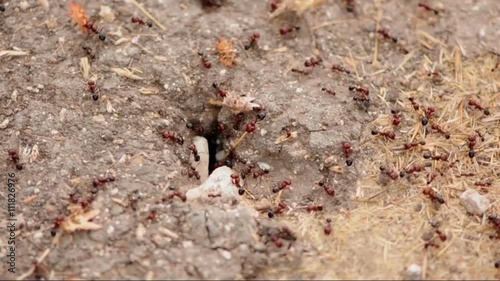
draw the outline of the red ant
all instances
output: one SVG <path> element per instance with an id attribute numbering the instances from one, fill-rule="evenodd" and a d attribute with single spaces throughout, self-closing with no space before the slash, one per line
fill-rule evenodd
<path id="1" fill-rule="evenodd" d="M 201 176 L 200 178 L 199 172 L 193 167 L 190 167 L 188 171 L 188 177 L 191 178 L 194 176 L 197 180 L 200 180 Z"/>
<path id="2" fill-rule="evenodd" d="M 398 172 L 392 169 L 388 170 L 387 169 L 385 166 L 380 166 L 379 168 L 382 173 L 386 174 L 389 178 L 393 180 L 397 180 L 399 178 L 400 174 L 396 173 Z"/>
<path id="3" fill-rule="evenodd" d="M 422 193 L 428 197 L 433 201 L 437 201 L 440 204 L 444 204 L 445 202 L 444 198 L 438 193 L 430 188 L 425 188 Z"/>
<path id="4" fill-rule="evenodd" d="M 115 180 L 115 177 L 111 174 L 107 176 L 100 176 L 94 179 L 93 182 L 93 187 L 97 187 L 103 185 L 104 183 L 111 182 Z"/>
<path id="5" fill-rule="evenodd" d="M 201 61 L 204 66 L 204 67 L 208 69 L 211 68 L 211 63 L 208 59 L 208 58 L 203 51 L 199 51 L 198 54 L 201 57 Z"/>
<path id="6" fill-rule="evenodd" d="M 168 200 L 175 198 L 173 197 L 178 197 L 182 202 L 186 202 L 187 198 L 185 194 L 186 193 L 183 193 L 179 191 L 174 191 L 173 193 L 168 196 L 167 195 L 167 199 L 170 199 Z"/>
<path id="7" fill-rule="evenodd" d="M 231 176 L 232 182 L 236 187 L 241 188 L 240 180 L 240 176 L 236 173 L 233 173 Z"/>
<path id="8" fill-rule="evenodd" d="M 492 180 L 490 179 L 483 179 L 485 180 L 478 181 L 473 184 L 476 186 L 483 186 L 481 187 L 491 186 L 492 184 Z"/>
<path id="9" fill-rule="evenodd" d="M 329 94 L 334 96 L 336 95 L 335 91 L 333 91 L 329 89 L 325 88 L 327 87 L 322 87 L 321 90 Z"/>
<path id="10" fill-rule="evenodd" d="M 404 144 L 404 149 L 407 150 L 408 150 L 419 145 L 423 145 L 422 146 L 426 144 L 425 141 L 421 140 L 423 141 L 417 142 L 408 143 Z"/>
<path id="11" fill-rule="evenodd" d="M 488 216 L 488 220 L 498 229 L 496 230 L 500 230 L 500 216 L 492 214 Z"/>
<path id="12" fill-rule="evenodd" d="M 395 135 L 394 131 L 386 131 L 380 132 L 379 130 L 375 129 L 370 133 L 373 135 L 379 135 L 385 137 L 385 138 L 394 140 L 395 139 Z"/>
<path id="13" fill-rule="evenodd" d="M 295 73 L 298 73 L 304 75 L 309 75 L 310 73 L 310 72 L 303 70 L 301 70 L 296 68 L 292 68 L 291 71 Z"/>
<path id="14" fill-rule="evenodd" d="M 416 112 L 417 111 L 418 111 L 420 106 L 419 105 L 412 96 L 411 98 L 410 96 L 409 101 L 411 102 L 412 106 Z"/>
<path id="15" fill-rule="evenodd" d="M 348 142 L 344 142 L 342 143 L 342 147 L 346 160 L 346 164 L 347 166 L 351 166 L 353 164 L 353 160 L 349 157 L 352 155 L 353 151 L 352 145 Z"/>
<path id="16" fill-rule="evenodd" d="M 258 39 L 260 38 L 260 34 L 256 32 L 249 37 L 248 42 L 248 43 L 244 45 L 244 49 L 247 50 L 248 50 L 254 46 L 258 45 L 257 44 Z"/>
<path id="17" fill-rule="evenodd" d="M 150 211 L 150 212 L 147 217 L 147 219 L 153 222 L 156 222 L 157 220 L 157 212 L 154 210 Z"/>
<path id="18" fill-rule="evenodd" d="M 425 116 L 429 119 L 432 119 L 433 118 L 436 111 L 436 108 L 432 107 L 428 107 L 425 112 Z"/>
<path id="19" fill-rule="evenodd" d="M 184 141 L 183 137 L 178 134 L 179 133 L 167 131 L 163 133 L 163 138 L 165 139 L 174 141 L 180 145 L 183 145 Z"/>
<path id="20" fill-rule="evenodd" d="M 436 72 L 431 72 L 429 73 L 428 74 L 428 75 L 431 79 L 432 82 L 436 84 L 439 84 L 443 82 L 443 79 L 440 73 Z"/>
<path id="21" fill-rule="evenodd" d="M 423 154 L 423 158 L 425 159 L 429 159 L 441 161 L 447 161 L 448 157 L 448 155 L 446 154 L 437 155 L 433 155 L 429 152 L 427 152 Z"/>
<path id="22" fill-rule="evenodd" d="M 312 212 L 323 211 L 323 205 L 309 204 L 306 208 L 307 212 Z"/>
<path id="23" fill-rule="evenodd" d="M 17 150 L 15 149 L 9 149 L 8 152 L 8 154 L 13 163 L 15 164 L 16 168 L 16 169 L 21 170 L 23 169 L 23 166 L 20 162 L 19 164 L 20 157 Z"/>
<path id="24" fill-rule="evenodd" d="M 89 80 L 87 84 L 88 84 L 88 89 L 91 94 L 92 92 L 92 98 L 95 102 L 96 101 L 99 99 L 99 94 L 98 96 L 99 91 L 98 87 L 97 89 L 96 81 L 92 80 Z"/>
<path id="25" fill-rule="evenodd" d="M 427 180 L 427 184 L 431 184 L 435 179 L 436 177 L 437 179 L 438 174 L 436 173 L 430 173 L 429 175 L 430 177 L 428 181 Z"/>
<path id="26" fill-rule="evenodd" d="M 284 180 L 272 189 L 273 193 L 276 193 L 282 190 L 287 189 L 291 190 L 290 184 L 291 186 L 291 181 L 289 180 Z"/>
<path id="27" fill-rule="evenodd" d="M 314 67 L 320 65 L 322 62 L 322 60 L 319 56 L 318 59 L 316 59 L 313 57 L 308 59 L 304 62 L 304 66 L 307 67 Z"/>
<path id="28" fill-rule="evenodd" d="M 243 168 L 242 173 L 241 171 L 241 176 L 244 180 L 245 179 L 247 175 L 251 174 L 253 170 L 254 169 L 256 168 L 255 164 L 251 163 L 249 164 Z"/>
<path id="29" fill-rule="evenodd" d="M 64 222 L 65 218 L 61 216 L 59 216 L 54 219 L 54 223 L 52 228 L 51 231 L 51 236 L 55 236 L 56 234 L 56 230 L 59 229 L 60 225 Z"/>
<path id="30" fill-rule="evenodd" d="M 472 99 L 468 101 L 468 105 L 478 110 L 482 110 L 485 115 L 490 115 L 490 111 L 486 108 L 480 105 L 478 101 Z"/>
<path id="31" fill-rule="evenodd" d="M 391 42 L 397 43 L 398 41 L 398 39 L 396 37 L 392 36 L 390 36 L 388 32 L 384 29 L 381 29 L 377 30 L 377 33 L 381 35 L 384 39 L 391 40 L 393 41 Z"/>
<path id="32" fill-rule="evenodd" d="M 421 172 L 425 170 L 425 167 L 423 165 L 419 164 L 415 164 L 411 166 L 411 167 L 406 170 L 406 173 L 410 173 L 409 174 Z"/>
<path id="33" fill-rule="evenodd" d="M 195 122 L 196 123 L 189 122 L 187 123 L 186 124 L 186 128 L 190 129 L 191 130 L 200 135 L 202 135 L 204 131 L 204 130 L 203 126 L 199 123 Z"/>
<path id="34" fill-rule="evenodd" d="M 354 13 L 355 5 L 355 0 L 344 0 L 346 4 L 346 11 L 350 13 Z"/>
<path id="35" fill-rule="evenodd" d="M 333 64 L 331 68 L 333 71 L 344 72 L 346 74 L 350 74 L 350 71 L 348 70 L 344 67 L 343 66 L 334 64 L 334 66 Z"/>
<path id="36" fill-rule="evenodd" d="M 399 126 L 401 122 L 401 113 L 397 110 L 393 109 L 392 108 L 391 113 L 393 116 L 393 120 L 392 124 L 395 126 Z"/>
<path id="37" fill-rule="evenodd" d="M 147 25 L 148 27 L 152 27 L 153 25 L 153 24 L 150 20 L 146 21 L 143 19 L 139 17 L 135 16 L 131 18 L 131 22 L 134 23 L 142 25 Z"/>
<path id="38" fill-rule="evenodd" d="M 274 211 L 275 214 L 278 214 L 283 213 L 283 212 L 288 206 L 283 202 L 279 202 Z"/>
<path id="39" fill-rule="evenodd" d="M 214 81 L 212 85 L 217 91 L 218 89 L 218 93 L 221 98 L 225 98 L 227 96 L 227 92 L 221 89 L 219 83 L 216 81 Z"/>
<path id="40" fill-rule="evenodd" d="M 271 9 L 271 12 L 273 12 L 277 9 L 279 5 L 282 1 L 283 0 L 276 0 L 272 1 L 270 5 Z"/>
<path id="41" fill-rule="evenodd" d="M 102 32 L 102 29 L 100 29 L 98 30 L 97 26 L 91 21 L 87 21 L 84 27 L 87 29 L 92 31 L 93 33 L 98 34 L 98 36 L 101 41 L 105 41 L 106 37 L 105 33 Z"/>
<path id="42" fill-rule="evenodd" d="M 80 203 L 81 207 L 84 209 L 86 208 L 93 202 L 94 198 L 95 197 L 90 197 L 83 199 Z"/>
<path id="43" fill-rule="evenodd" d="M 284 36 L 294 31 L 297 31 L 301 28 L 298 26 L 294 26 L 296 27 L 283 27 L 279 29 L 279 31 L 280 35 Z"/>
<path id="44" fill-rule="evenodd" d="M 443 232 L 437 229 L 435 230 L 436 234 L 438 234 L 440 240 L 444 242 L 445 241 L 447 240 L 447 235 Z"/>
<path id="45" fill-rule="evenodd" d="M 449 133 L 445 132 L 442 128 L 442 127 L 437 124 L 432 124 L 431 127 L 431 129 L 436 131 L 442 134 L 443 134 L 446 139 L 450 139 L 450 137 L 451 137 Z"/>
<path id="46" fill-rule="evenodd" d="M 200 161 L 200 157 L 198 153 L 198 151 L 195 145 L 193 144 L 192 144 L 188 146 L 188 148 L 191 152 L 193 155 L 195 161 L 198 162 Z"/>
<path id="47" fill-rule="evenodd" d="M 254 132 L 256 128 L 256 124 L 257 120 L 253 120 L 255 121 L 252 121 L 248 124 L 247 125 L 245 131 L 248 133 L 252 133 Z"/>
<path id="48" fill-rule="evenodd" d="M 425 3 L 421 2 L 419 2 L 418 5 L 418 7 L 424 8 L 425 10 L 434 12 L 435 15 L 438 15 L 439 13 L 439 11 L 438 10 L 433 8 L 429 5 Z"/>
<path id="49" fill-rule="evenodd" d="M 255 179 L 269 173 L 269 171 L 267 170 L 263 170 L 259 168 L 259 170 L 254 172 L 253 174 L 253 178 Z"/>
<path id="50" fill-rule="evenodd" d="M 332 231 L 331 220 L 329 217 L 327 220 L 326 218 L 326 223 L 327 223 L 324 228 L 324 234 L 326 235 L 330 235 Z"/>
<path id="51" fill-rule="evenodd" d="M 369 97 L 369 92 L 368 88 L 354 85 L 350 85 L 352 86 L 349 86 L 349 91 L 355 91 L 359 93 L 360 95 L 360 97 L 354 97 L 353 100 L 364 102 L 366 101 L 370 101 Z"/>
<path id="52" fill-rule="evenodd" d="M 244 119 L 245 115 L 243 112 L 241 112 L 234 116 L 233 130 L 238 130 L 240 126 Z"/>
<path id="53" fill-rule="evenodd" d="M 500 68 L 500 62 L 497 62 L 495 65 L 495 67 L 491 69 L 491 72 L 493 72 L 497 69 Z"/>
<path id="54" fill-rule="evenodd" d="M 319 180 L 318 185 L 323 188 L 326 193 L 331 196 L 334 196 L 335 194 L 335 190 L 331 187 L 330 187 L 325 184 L 325 180 L 324 179 L 320 181 Z"/>

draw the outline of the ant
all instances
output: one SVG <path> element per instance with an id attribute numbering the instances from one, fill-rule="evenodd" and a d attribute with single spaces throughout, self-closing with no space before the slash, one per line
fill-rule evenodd
<path id="1" fill-rule="evenodd" d="M 346 11 L 350 13 L 354 13 L 355 5 L 355 0 L 344 0 L 346 4 Z"/>
<path id="2" fill-rule="evenodd" d="M 203 126 L 200 124 L 196 122 L 190 122 L 186 123 L 186 128 L 187 128 L 201 135 L 203 134 L 204 130 Z"/>
<path id="3" fill-rule="evenodd" d="M 432 124 L 431 127 L 431 129 L 436 131 L 444 135 L 445 139 L 450 139 L 450 137 L 451 137 L 449 133 L 445 132 L 442 128 L 442 127 L 437 124 Z"/>
<path id="4" fill-rule="evenodd" d="M 218 92 L 218 93 L 221 98 L 225 98 L 227 96 L 227 92 L 220 88 L 220 86 L 218 82 L 216 81 L 214 81 L 212 85 Z"/>
<path id="5" fill-rule="evenodd" d="M 247 175 L 251 174 L 254 168 L 255 170 L 256 166 L 256 165 L 252 163 L 251 163 L 247 165 L 243 168 L 243 169 L 241 173 L 241 174 L 242 179 L 245 179 Z"/>
<path id="6" fill-rule="evenodd" d="M 179 191 L 174 191 L 173 193 L 168 196 L 167 195 L 167 199 L 173 199 L 174 197 L 178 197 L 182 202 L 186 202 L 187 198 L 185 194 L 186 193 L 183 193 Z M 164 199 L 163 201 L 165 201 Z"/>
<path id="7" fill-rule="evenodd" d="M 88 30 L 92 31 L 93 33 L 98 34 L 98 36 L 101 41 L 105 41 L 106 37 L 105 33 L 103 31 L 102 33 L 102 28 L 98 30 L 97 26 L 91 21 L 87 21 L 84 27 Z"/>
<path id="8" fill-rule="evenodd" d="M 208 59 L 208 58 L 203 51 L 199 51 L 198 54 L 201 57 L 201 61 L 204 67 L 208 69 L 211 68 L 212 64 L 211 63 Z"/>
<path id="9" fill-rule="evenodd" d="M 275 214 L 278 214 L 283 213 L 283 212 L 288 206 L 283 202 L 279 202 L 274 211 Z"/>
<path id="10" fill-rule="evenodd" d="M 289 129 L 286 125 L 285 127 L 282 127 L 281 131 L 284 131 L 286 133 L 286 137 L 289 138 L 293 135 L 292 134 L 290 130 L 290 127 Z"/>
<path id="11" fill-rule="evenodd" d="M 260 37 L 260 34 L 256 32 L 249 37 L 248 42 L 248 43 L 244 45 L 244 49 L 247 50 L 248 50 L 253 47 L 257 45 L 257 42 Z"/>
<path id="12" fill-rule="evenodd" d="M 296 68 L 292 68 L 291 71 L 295 73 L 298 73 L 304 75 L 309 75 L 310 73 L 310 72 L 303 70 L 301 70 Z"/>
<path id="13" fill-rule="evenodd" d="M 438 15 L 439 13 L 439 11 L 438 10 L 433 8 L 429 5 L 425 3 L 421 2 L 419 2 L 418 5 L 418 7 L 424 8 L 426 11 L 430 11 L 434 12 L 435 15 Z"/>
<path id="14" fill-rule="evenodd" d="M 349 75 L 351 72 L 344 67 L 343 66 L 334 64 L 331 68 L 333 71 L 344 72 L 344 73 Z"/>
<path id="15" fill-rule="evenodd" d="M 478 181 L 473 184 L 476 186 L 483 186 L 481 187 L 491 186 L 492 184 L 492 180 L 490 179 L 483 179 L 485 180 Z"/>
<path id="16" fill-rule="evenodd" d="M 324 230 L 324 234 L 326 235 L 330 235 L 332 231 L 331 223 L 331 219 L 329 218 L 327 218 L 326 221 L 327 224 L 325 225 Z"/>
<path id="17" fill-rule="evenodd" d="M 200 178 L 199 172 L 193 167 L 190 167 L 188 173 L 188 177 L 191 178 L 194 176 L 197 180 L 200 180 L 201 176 Z"/>
<path id="18" fill-rule="evenodd" d="M 418 103 L 415 101 L 414 97 L 410 97 L 409 100 L 411 102 L 412 106 L 413 107 L 415 111 L 418 111 L 420 107 Z"/>
<path id="19" fill-rule="evenodd" d="M 395 135 L 394 131 L 386 131 L 380 132 L 379 130 L 375 129 L 371 131 L 372 136 L 373 135 L 379 135 L 384 137 L 388 139 L 394 140 L 395 139 Z"/>
<path id="20" fill-rule="evenodd" d="M 233 173 L 231 176 L 232 182 L 236 187 L 241 188 L 240 180 L 240 176 L 236 173 Z"/>
<path id="21" fill-rule="evenodd" d="M 448 155 L 446 154 L 437 155 L 433 155 L 429 152 L 427 152 L 423 154 L 423 158 L 425 159 L 429 159 L 441 161 L 447 161 L 448 157 Z"/>
<path id="22" fill-rule="evenodd" d="M 194 158 L 195 161 L 198 162 L 200 161 L 200 157 L 198 153 L 198 151 L 195 145 L 193 144 L 192 144 L 188 146 L 188 148 L 191 152 L 193 154 Z"/>
<path id="23" fill-rule="evenodd" d="M 99 99 L 99 90 L 97 86 L 96 81 L 92 80 L 89 80 L 88 83 L 87 82 L 89 92 L 92 94 L 92 98 L 95 102 L 96 101 Z"/>
<path id="24" fill-rule="evenodd" d="M 154 210 L 150 211 L 150 212 L 147 217 L 147 221 L 148 220 L 152 222 L 156 222 L 157 220 L 157 216 L 158 216 L 156 211 Z"/>
<path id="25" fill-rule="evenodd" d="M 351 166 L 353 164 L 353 160 L 349 157 L 352 155 L 353 151 L 352 145 L 348 142 L 344 142 L 342 143 L 342 147 L 346 160 L 346 164 L 347 166 Z"/>
<path id="26" fill-rule="evenodd" d="M 322 87 L 321 90 L 329 94 L 334 96 L 336 95 L 335 91 L 325 88 L 327 87 Z"/>
<path id="27" fill-rule="evenodd" d="M 255 121 L 251 121 L 248 125 L 247 123 L 246 130 L 245 128 L 246 133 L 252 133 L 254 132 L 256 128 L 256 124 L 257 120 L 253 120 Z"/>
<path id="28" fill-rule="evenodd" d="M 17 170 L 22 170 L 23 168 L 23 166 L 20 162 L 19 164 L 20 157 L 18 151 L 15 149 L 9 149 L 8 152 L 8 154 L 11 160 L 15 165 Z"/>
<path id="29" fill-rule="evenodd" d="M 90 197 L 83 199 L 80 203 L 80 204 L 83 209 L 87 208 L 91 203 L 92 205 L 92 203 L 94 199 L 94 197 Z"/>
<path id="30" fill-rule="evenodd" d="M 280 3 L 281 5 L 282 0 L 276 0 L 272 1 L 270 5 L 271 9 L 271 13 L 275 11 L 278 7 Z"/>
<path id="31" fill-rule="evenodd" d="M 387 170 L 388 169 L 384 166 L 380 166 L 379 168 L 381 172 L 385 174 L 392 180 L 396 180 L 400 177 L 401 173 L 399 174 L 394 170 L 393 169 Z"/>
<path id="32" fill-rule="evenodd" d="M 468 105 L 478 110 L 482 110 L 485 115 L 490 115 L 490 111 L 486 108 L 480 105 L 478 101 L 472 99 L 468 101 Z"/>
<path id="33" fill-rule="evenodd" d="M 253 178 L 255 179 L 269 173 L 269 170 L 264 170 L 260 168 L 259 169 L 259 170 L 254 172 L 253 174 Z"/>
<path id="34" fill-rule="evenodd" d="M 61 216 L 59 216 L 54 219 L 54 223 L 52 228 L 51 231 L 51 236 L 55 236 L 56 234 L 57 229 L 59 229 L 61 224 L 64 222 L 65 218 Z"/>
<path id="35" fill-rule="evenodd" d="M 500 68 L 500 62 L 497 62 L 495 65 L 495 67 L 491 69 L 491 72 L 493 72 L 497 69 Z"/>
<path id="36" fill-rule="evenodd" d="M 234 116 L 234 121 L 233 128 L 234 130 L 238 130 L 240 126 L 244 119 L 245 115 L 243 112 L 242 112 L 238 113 L 238 114 Z"/>
<path id="37" fill-rule="evenodd" d="M 360 95 L 360 97 L 354 97 L 353 100 L 364 102 L 366 101 L 370 101 L 369 97 L 369 92 L 368 88 L 360 86 L 352 85 L 350 86 L 349 87 L 349 91 L 355 91 L 359 93 Z"/>
<path id="38" fill-rule="evenodd" d="M 153 24 L 150 20 L 146 21 L 143 19 L 139 17 L 135 16 L 131 18 L 131 22 L 134 23 L 142 25 L 146 25 L 151 28 L 153 25 Z"/>
<path id="39" fill-rule="evenodd" d="M 97 187 L 103 185 L 104 183 L 111 182 L 115 181 L 115 177 L 112 175 L 110 174 L 105 177 L 106 176 L 99 176 L 93 180 L 92 185 L 93 183 L 93 187 Z"/>
<path id="40" fill-rule="evenodd" d="M 425 188 L 422 193 L 428 197 L 433 201 L 437 201 L 440 204 L 444 204 L 445 202 L 444 198 L 438 193 L 430 188 Z"/>
<path id="41" fill-rule="evenodd" d="M 398 41 L 397 37 L 391 36 L 389 34 L 385 29 L 381 29 L 377 30 L 377 33 L 380 34 L 383 38 L 388 40 L 392 40 L 392 42 L 397 43 Z"/>
<path id="42" fill-rule="evenodd" d="M 425 114 L 426 118 L 431 119 L 433 118 L 436 111 L 436 108 L 432 107 L 428 107 L 425 111 Z"/>
<path id="43" fill-rule="evenodd" d="M 283 36 L 287 35 L 288 34 L 294 32 L 292 31 L 296 31 L 300 30 L 300 26 L 297 26 L 293 27 L 281 27 L 279 30 L 280 35 Z"/>
<path id="44" fill-rule="evenodd" d="M 323 211 L 323 205 L 309 204 L 306 208 L 307 212 L 312 212 Z"/>
<path id="45" fill-rule="evenodd" d="M 308 59 L 304 62 L 304 66 L 307 67 L 313 67 L 317 66 L 321 64 L 323 60 L 319 57 L 317 58 L 319 59 L 316 59 L 313 57 Z"/>
<path id="46" fill-rule="evenodd" d="M 165 139 L 174 141 L 180 145 L 183 145 L 184 141 L 183 137 L 178 134 L 179 133 L 167 131 L 163 133 L 163 138 Z"/>
<path id="47" fill-rule="evenodd" d="M 426 142 L 422 140 L 423 141 L 417 142 L 408 143 L 404 144 L 404 149 L 407 150 L 408 150 L 419 145 L 423 145 L 422 146 L 426 144 Z"/>
<path id="48" fill-rule="evenodd" d="M 2 3 L 0 3 L 0 12 L 4 12 L 5 10 L 5 5 Z"/>
<path id="49" fill-rule="evenodd" d="M 285 180 L 275 186 L 272 190 L 273 193 L 276 193 L 282 190 L 287 189 L 291 190 L 290 184 L 291 186 L 291 181 L 289 180 Z"/>
<path id="50" fill-rule="evenodd" d="M 327 186 L 323 180 L 318 183 L 318 184 L 321 188 L 322 186 L 324 190 L 328 195 L 333 196 L 335 195 L 335 190 L 331 187 Z"/>
<path id="51" fill-rule="evenodd" d="M 406 170 L 406 173 L 411 174 L 413 173 L 417 173 L 425 170 L 425 167 L 423 165 L 419 164 L 415 164 L 411 166 L 411 167 Z"/>
<path id="52" fill-rule="evenodd" d="M 474 146 L 475 148 L 476 142 L 476 136 L 474 135 L 470 135 L 468 138 L 468 142 L 469 152 L 468 154 L 470 158 L 473 158 L 475 155 Z"/>
<path id="53" fill-rule="evenodd" d="M 440 73 L 436 72 L 430 72 L 429 74 L 428 72 L 428 76 L 432 79 L 430 80 L 435 84 L 441 84 L 443 82 L 443 78 Z"/>
<path id="54" fill-rule="evenodd" d="M 392 124 L 395 126 L 396 126 L 400 125 L 401 121 L 401 113 L 397 110 L 393 109 L 392 108 L 391 113 L 393 116 L 393 120 Z"/>

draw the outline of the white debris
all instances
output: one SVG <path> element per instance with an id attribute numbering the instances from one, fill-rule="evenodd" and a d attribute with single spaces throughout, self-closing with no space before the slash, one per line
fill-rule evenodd
<path id="1" fill-rule="evenodd" d="M 241 198 L 238 194 L 238 188 L 233 184 L 231 176 L 234 172 L 232 169 L 226 166 L 222 166 L 214 170 L 205 182 L 201 185 L 192 189 L 188 190 L 186 194 L 187 200 L 193 200 L 199 198 L 207 198 L 209 194 L 220 194 L 224 198 Z M 240 177 L 240 185 L 244 185 L 242 180 Z"/>
<path id="2" fill-rule="evenodd" d="M 30 6 L 30 4 L 26 1 L 21 1 L 23 2 L 19 3 L 19 7 L 22 11 L 26 11 Z"/>
<path id="3" fill-rule="evenodd" d="M 6 119 L 1 122 L 0 125 L 0 129 L 4 129 L 7 128 L 8 125 L 10 121 L 7 117 Z"/>
<path id="4" fill-rule="evenodd" d="M 45 10 L 49 10 L 50 6 L 48 0 L 38 0 L 39 5 L 41 5 Z"/>
<path id="5" fill-rule="evenodd" d="M 113 22 L 115 19 L 115 15 L 112 10 L 109 6 L 106 6 L 102 5 L 99 14 L 106 22 Z"/>
<path id="6" fill-rule="evenodd" d="M 421 280 L 422 269 L 421 266 L 420 266 L 416 264 L 412 264 L 406 269 L 405 276 L 405 280 Z"/>
<path id="7" fill-rule="evenodd" d="M 461 194 L 460 198 L 466 209 L 469 213 L 480 216 L 484 214 L 490 207 L 490 203 L 488 199 L 485 197 L 479 194 L 476 190 L 472 189 L 467 189 L 466 191 Z"/>
<path id="8" fill-rule="evenodd" d="M 136 231 L 136 237 L 138 241 L 142 241 L 144 240 L 144 236 L 146 232 L 146 227 L 141 223 L 140 223 L 137 228 Z"/>

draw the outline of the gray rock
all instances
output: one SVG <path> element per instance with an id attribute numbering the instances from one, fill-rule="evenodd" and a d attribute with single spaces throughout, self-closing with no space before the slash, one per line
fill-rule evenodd
<path id="1" fill-rule="evenodd" d="M 480 216 L 484 214 L 490 207 L 490 203 L 488 199 L 485 197 L 479 194 L 476 190 L 472 189 L 467 189 L 466 191 L 461 194 L 460 198 L 466 209 L 469 213 Z"/>

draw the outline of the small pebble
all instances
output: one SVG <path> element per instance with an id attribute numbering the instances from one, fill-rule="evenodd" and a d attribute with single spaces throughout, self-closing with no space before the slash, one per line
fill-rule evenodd
<path id="1" fill-rule="evenodd" d="M 421 280 L 421 276 L 422 270 L 421 266 L 420 266 L 416 264 L 412 264 L 406 269 L 405 276 L 405 280 Z"/>
<path id="2" fill-rule="evenodd" d="M 460 195 L 460 198 L 467 211 L 468 212 L 472 214 L 480 216 L 484 214 L 490 207 L 490 203 L 488 199 L 485 197 L 479 194 L 476 190 L 472 189 L 468 189 Z"/>

